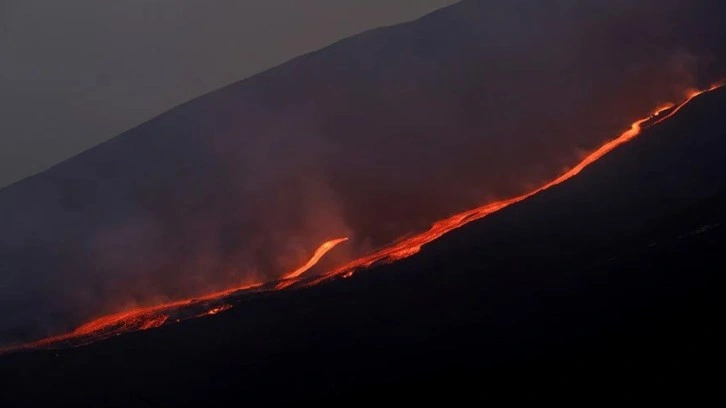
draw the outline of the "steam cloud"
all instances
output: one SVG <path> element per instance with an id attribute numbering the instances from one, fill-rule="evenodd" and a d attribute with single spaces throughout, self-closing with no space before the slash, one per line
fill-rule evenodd
<path id="1" fill-rule="evenodd" d="M 99 314 L 253 281 L 273 279 L 303 264 L 322 241 L 347 235 L 352 240 L 331 252 L 329 262 L 342 261 L 443 217 L 493 199 L 519 194 L 553 176 L 661 102 L 679 99 L 686 87 L 703 85 L 724 74 L 725 29 L 714 6 L 688 1 L 465 1 L 412 23 L 367 32 L 192 101 L 44 173 L 0 191 L 0 344 L 24 341 L 70 329 Z"/>

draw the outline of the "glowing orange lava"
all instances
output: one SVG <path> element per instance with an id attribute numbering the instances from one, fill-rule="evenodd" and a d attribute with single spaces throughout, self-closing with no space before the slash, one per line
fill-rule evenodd
<path id="1" fill-rule="evenodd" d="M 0 348 L 0 353 L 25 349 L 51 346 L 59 344 L 64 344 L 77 346 L 104 339 L 121 334 L 150 329 L 162 326 L 175 314 L 181 314 L 173 320 L 177 322 L 191 318 L 214 315 L 231 308 L 230 304 L 221 304 L 223 299 L 237 292 L 249 291 L 258 288 L 264 284 L 256 283 L 211 293 L 198 297 L 174 301 L 154 306 L 134 308 L 126 311 L 100 317 L 82 325 L 69 333 L 51 337 L 23 345 Z M 304 265 L 285 275 L 282 279 L 295 279 L 317 264 L 321 258 L 339 244 L 348 240 L 348 238 L 340 238 L 325 242 L 315 251 L 313 255 Z"/>
<path id="2" fill-rule="evenodd" d="M 231 305 L 223 304 L 219 305 L 220 300 L 234 293 L 251 290 L 262 285 L 256 283 L 207 294 L 199 297 L 180 300 L 149 307 L 140 307 L 117 313 L 100 317 L 82 325 L 71 332 L 16 346 L 0 348 L 0 353 L 35 348 L 39 348 L 62 344 L 66 344 L 75 346 L 87 344 L 121 334 L 150 329 L 162 326 L 169 320 L 173 312 L 186 308 L 191 309 L 191 315 L 181 316 L 175 319 L 176 322 L 190 318 L 215 314 L 230 309 Z"/>
<path id="3" fill-rule="evenodd" d="M 696 96 L 724 86 L 720 83 L 704 90 L 689 91 L 684 101 L 676 105 L 671 104 L 660 107 L 647 117 L 636 121 L 618 137 L 604 144 L 573 167 L 555 179 L 532 191 L 512 198 L 489 203 L 477 208 L 459 213 L 434 223 L 427 231 L 405 236 L 392 244 L 309 280 L 303 280 L 303 274 L 317 264 L 323 256 L 348 238 L 340 238 L 324 242 L 315 252 L 307 263 L 286 275 L 272 287 L 274 291 L 299 284 L 306 287 L 317 284 L 330 278 L 338 276 L 349 278 L 358 270 L 379 263 L 390 263 L 413 255 L 419 252 L 422 246 L 457 228 L 484 217 L 561 183 L 577 175 L 586 167 L 621 145 L 631 140 L 640 134 L 643 125 L 654 126 L 673 116 Z M 0 349 L 0 353 L 5 352 L 38 347 L 47 347 L 57 345 L 81 345 L 124 333 L 150 329 L 163 325 L 175 314 L 179 314 L 174 321 L 215 314 L 233 307 L 223 302 L 225 297 L 244 291 L 266 291 L 262 284 L 253 284 L 208 294 L 197 298 L 175 301 L 155 306 L 134 309 L 96 319 L 77 328 L 73 332 L 14 347 Z"/>
<path id="4" fill-rule="evenodd" d="M 212 309 L 196 317 L 198 317 L 210 315 L 214 315 L 230 309 L 233 307 L 230 305 L 225 305 L 227 304 L 220 306 Z"/>
<path id="5" fill-rule="evenodd" d="M 318 263 L 321 258 L 328 252 L 332 249 L 339 244 L 348 240 L 347 236 L 346 238 L 341 238 L 328 241 L 324 243 L 316 250 L 314 254 L 311 258 L 307 263 L 296 270 L 285 275 L 284 275 L 282 279 L 292 279 L 298 277 Z"/>
<path id="6" fill-rule="evenodd" d="M 413 255 L 419 252 L 422 246 L 461 226 L 482 218 L 561 183 L 577 175 L 586 167 L 621 145 L 629 141 L 640 134 L 642 124 L 651 121 L 650 126 L 656 125 L 671 117 L 697 96 L 724 86 L 721 82 L 703 90 L 689 90 L 686 95 L 686 99 L 678 105 L 670 104 L 656 108 L 649 116 L 634 122 L 629 129 L 622 133 L 619 137 L 607 142 L 569 170 L 553 180 L 530 192 L 511 198 L 486 204 L 480 207 L 460 213 L 434 223 L 427 231 L 407 237 L 390 246 L 381 249 L 324 274 L 309 282 L 305 283 L 305 286 L 315 285 L 331 277 L 339 275 L 350 277 L 356 270 L 369 267 L 375 263 L 390 263 Z"/>

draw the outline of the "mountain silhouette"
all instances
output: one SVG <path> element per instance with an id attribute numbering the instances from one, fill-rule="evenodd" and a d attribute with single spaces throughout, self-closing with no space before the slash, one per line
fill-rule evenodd
<path id="1" fill-rule="evenodd" d="M 441 217 L 493 199 L 520 193 L 546 180 L 662 102 L 679 99 L 685 87 L 711 81 L 723 70 L 724 27 L 713 7 L 682 1 L 555 2 L 464 1 L 409 23 L 368 31 L 191 101 L 33 177 L 0 190 L 0 343 L 10 344 L 68 331 L 93 317 L 135 305 L 195 295 L 241 283 L 272 280 L 295 268 L 324 240 L 346 235 L 352 239 L 328 261 L 341 262 L 422 227 Z M 609 197 L 603 202 L 586 202 L 571 211 L 597 211 L 603 205 L 632 205 Z M 624 185 L 628 194 L 645 194 L 641 186 Z M 618 234 L 620 225 L 614 221 L 603 234 Z M 667 182 L 680 186 L 682 174 Z M 558 205 L 549 216 L 563 213 Z"/>
<path id="2" fill-rule="evenodd" d="M 183 402 L 206 404 L 243 402 L 269 404 L 309 400 L 348 401 L 399 397 L 409 401 L 433 398 L 485 397 L 497 392 L 503 382 L 519 386 L 565 383 L 573 387 L 607 384 L 614 376 L 643 390 L 643 378 L 663 386 L 684 386 L 697 381 L 702 392 L 714 383 L 709 370 L 719 368 L 722 339 L 718 325 L 722 301 L 726 237 L 726 138 L 726 90 L 722 88 L 697 97 L 671 118 L 644 131 L 641 135 L 588 167 L 573 179 L 452 232 L 424 247 L 418 255 L 310 288 L 252 297 L 226 313 L 118 337 L 76 349 L 33 351 L 0 357 L 0 383 L 8 403 L 51 403 L 138 405 Z"/>

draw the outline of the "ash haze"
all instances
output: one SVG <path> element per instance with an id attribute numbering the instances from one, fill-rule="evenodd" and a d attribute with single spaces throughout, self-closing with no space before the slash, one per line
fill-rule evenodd
<path id="1" fill-rule="evenodd" d="M 717 2 L 628 0 L 488 1 L 465 0 L 412 22 L 368 31 L 190 101 L 42 173 L 0 191 L 0 342 L 17 342 L 72 329 L 92 317 L 138 305 L 191 296 L 240 284 L 273 280 L 302 266 L 321 242 L 339 237 L 351 238 L 325 257 L 330 263 L 349 260 L 409 232 L 421 230 L 436 220 L 496 199 L 519 195 L 549 180 L 664 102 L 680 100 L 688 87 L 702 87 L 726 75 L 726 31 Z M 119 50 L 141 39 L 119 39 Z M 138 62 L 155 69 L 154 60 Z"/>
<path id="2" fill-rule="evenodd" d="M 89 0 L 0 0 L 0 187 L 35 173 L 91 147 L 180 103 L 330 43 L 368 29 L 412 19 L 458 0 L 146 0 L 105 1 Z"/>

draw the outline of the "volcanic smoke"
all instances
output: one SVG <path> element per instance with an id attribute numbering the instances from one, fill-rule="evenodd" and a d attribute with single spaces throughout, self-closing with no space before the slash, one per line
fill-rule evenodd
<path id="1" fill-rule="evenodd" d="M 408 236 L 358 259 L 307 280 L 304 274 L 309 271 L 328 253 L 349 239 L 345 237 L 330 240 L 321 244 L 305 264 L 283 276 L 281 280 L 271 286 L 260 283 L 233 288 L 190 299 L 185 299 L 154 306 L 134 309 L 102 317 L 82 325 L 72 332 L 26 344 L 0 349 L 0 353 L 35 348 L 74 346 L 85 344 L 125 333 L 149 329 L 191 318 L 217 314 L 231 308 L 225 301 L 230 295 L 257 291 L 278 290 L 296 286 L 309 287 L 337 276 L 348 277 L 357 271 L 379 263 L 389 263 L 409 257 L 419 252 L 422 246 L 433 241 L 447 233 L 564 182 L 579 174 L 583 169 L 623 144 L 638 136 L 644 128 L 654 126 L 672 117 L 693 99 L 702 94 L 723 87 L 723 82 L 702 90 L 694 90 L 687 92 L 684 102 L 657 107 L 651 114 L 632 123 L 629 129 L 588 155 L 573 167 L 558 177 L 527 193 L 507 199 L 492 202 L 470 210 L 462 212 L 436 222 L 426 231 Z"/>
<path id="2" fill-rule="evenodd" d="M 328 241 L 324 243 L 316 250 L 314 254 L 311 258 L 307 263 L 296 270 L 285 275 L 282 279 L 286 280 L 289 279 L 293 279 L 298 277 L 307 271 L 318 263 L 321 258 L 339 244 L 348 240 L 347 236 L 346 238 L 341 238 Z"/>

